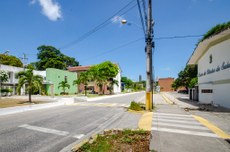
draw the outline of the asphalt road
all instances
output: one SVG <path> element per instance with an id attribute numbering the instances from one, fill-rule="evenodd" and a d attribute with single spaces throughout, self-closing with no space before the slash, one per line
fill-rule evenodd
<path id="1" fill-rule="evenodd" d="M 127 112 L 123 107 L 119 106 L 90 106 L 90 104 L 95 103 L 106 103 L 129 104 L 133 100 L 139 100 L 143 98 L 144 92 L 135 94 L 119 97 L 94 101 L 90 101 L 88 105 L 83 106 L 77 105 L 62 106 L 53 108 L 32 111 L 15 114 L 0 116 L 0 152 L 55 152 L 63 150 L 63 148 L 67 151 L 70 144 L 76 143 L 93 134 L 108 128 L 133 128 L 137 127 L 138 120 L 141 116 L 137 114 L 131 114 Z"/>

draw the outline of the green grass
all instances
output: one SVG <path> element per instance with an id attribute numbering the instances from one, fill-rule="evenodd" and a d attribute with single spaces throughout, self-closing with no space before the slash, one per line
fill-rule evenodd
<path id="1" fill-rule="evenodd" d="M 86 143 L 75 152 L 110 152 L 129 151 L 135 149 L 141 151 L 147 151 L 145 150 L 149 148 L 150 131 L 139 130 L 135 130 L 125 129 L 127 130 L 119 131 L 119 130 L 114 132 L 112 131 L 108 131 L 103 134 L 105 135 L 98 135 L 97 139 L 91 143 Z"/>
<path id="2" fill-rule="evenodd" d="M 137 111 L 141 111 L 145 109 L 145 105 L 141 104 L 143 103 L 138 103 L 134 101 L 132 101 L 129 108 L 131 110 Z"/>

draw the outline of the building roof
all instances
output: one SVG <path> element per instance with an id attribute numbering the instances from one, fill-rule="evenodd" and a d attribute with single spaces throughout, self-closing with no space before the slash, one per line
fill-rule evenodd
<path id="1" fill-rule="evenodd" d="M 73 67 L 69 67 L 68 69 L 70 72 L 74 72 L 85 71 L 89 70 L 91 66 L 77 66 Z"/>
<path id="2" fill-rule="evenodd" d="M 209 48 L 225 40 L 230 39 L 230 28 L 229 28 L 225 30 L 220 33 L 217 34 L 210 37 L 199 43 L 190 57 L 187 63 L 188 65 L 197 64 L 199 60 L 206 52 Z"/>

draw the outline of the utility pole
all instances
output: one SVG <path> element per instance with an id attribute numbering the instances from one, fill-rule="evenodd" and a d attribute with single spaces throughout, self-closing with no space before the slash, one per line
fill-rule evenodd
<path id="1" fill-rule="evenodd" d="M 146 110 L 150 110 L 152 109 L 153 95 L 153 88 L 152 67 L 152 48 L 154 47 L 153 38 L 153 27 L 152 10 L 152 0 L 148 0 L 148 14 L 147 27 L 146 44 L 146 77 L 147 75 L 146 82 Z"/>

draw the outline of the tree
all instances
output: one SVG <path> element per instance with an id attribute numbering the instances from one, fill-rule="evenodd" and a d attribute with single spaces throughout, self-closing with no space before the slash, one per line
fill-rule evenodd
<path id="1" fill-rule="evenodd" d="M 1 96 L 2 91 L 3 93 L 2 87 L 1 87 L 3 82 L 7 82 L 9 78 L 8 74 L 4 71 L 0 71 L 0 98 Z"/>
<path id="2" fill-rule="evenodd" d="M 0 71 L 0 77 L 1 83 L 4 82 L 8 81 L 9 77 L 7 73 L 8 72 L 2 71 Z"/>
<path id="3" fill-rule="evenodd" d="M 113 91 L 113 87 L 114 85 L 119 86 L 119 85 L 117 80 L 113 78 L 110 78 L 109 83 L 110 86 L 109 89 L 111 95 Z"/>
<path id="4" fill-rule="evenodd" d="M 84 86 L 85 96 L 87 96 L 87 89 L 88 83 L 92 78 L 91 73 L 89 71 L 85 72 L 80 73 L 79 77 L 78 78 L 78 79 L 73 81 L 73 85 L 79 84 L 77 85 L 83 84 Z"/>
<path id="5" fill-rule="evenodd" d="M 4 54 L 0 54 L 0 64 L 9 65 L 10 66 L 23 67 L 23 64 L 20 60 L 20 59 L 14 56 Z"/>
<path id="6" fill-rule="evenodd" d="M 109 61 L 106 61 L 102 63 L 94 66 L 90 68 L 90 72 L 92 73 L 93 77 L 93 78 L 96 82 L 96 83 L 98 86 L 100 90 L 100 93 L 101 91 L 103 95 L 104 94 L 104 90 L 103 88 L 102 90 L 103 86 L 107 85 L 108 81 L 113 78 L 118 74 L 119 70 L 118 66 Z"/>
<path id="7" fill-rule="evenodd" d="M 188 88 L 190 83 L 192 79 L 197 77 L 197 65 L 188 65 L 183 69 L 185 70 L 180 71 L 178 75 L 178 77 L 174 82 L 172 85 L 173 88 L 176 89 L 180 87 L 186 87 L 186 89 Z"/>
<path id="8" fill-rule="evenodd" d="M 34 89 L 41 89 L 42 87 L 43 77 L 39 75 L 34 75 L 33 73 L 33 69 L 27 69 L 26 71 L 22 71 L 17 74 L 17 78 L 18 76 L 19 78 L 17 89 L 17 91 L 20 95 L 20 90 L 23 85 L 25 84 L 26 86 L 26 90 L 28 91 L 29 95 L 29 102 L 32 102 L 31 97 L 33 90 Z"/>
<path id="9" fill-rule="evenodd" d="M 58 86 L 58 90 L 60 88 L 62 88 L 64 96 L 65 94 L 66 96 L 66 91 L 65 93 L 67 87 L 69 90 L 70 86 L 67 81 L 61 81 Z"/>
<path id="10" fill-rule="evenodd" d="M 39 61 L 38 62 L 30 63 L 34 65 L 35 65 L 36 69 L 39 70 L 45 70 L 47 68 L 53 68 L 65 70 L 68 68 L 66 67 L 74 66 L 78 66 L 79 64 L 79 62 L 74 59 L 76 58 L 72 58 L 61 53 L 60 50 L 59 50 L 52 46 L 47 46 L 43 45 L 39 47 L 36 49 L 40 52 L 37 55 L 37 57 Z"/>
<path id="11" fill-rule="evenodd" d="M 130 89 L 133 85 L 133 81 L 130 79 L 126 77 L 122 77 L 121 80 L 121 82 L 123 82 L 125 86 L 125 88 Z"/>

